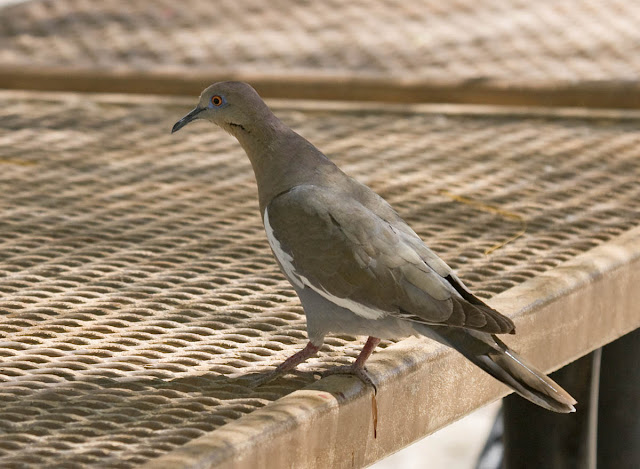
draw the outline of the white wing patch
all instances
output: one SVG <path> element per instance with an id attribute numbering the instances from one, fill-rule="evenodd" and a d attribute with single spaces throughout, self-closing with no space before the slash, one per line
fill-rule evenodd
<path id="1" fill-rule="evenodd" d="M 362 304 L 347 298 L 342 298 L 335 296 L 320 288 L 318 288 L 310 284 L 306 278 L 302 278 L 304 284 L 329 301 L 341 307 L 346 309 L 363 318 L 373 320 L 381 319 L 389 314 L 389 313 L 379 309 L 368 307 Z"/>
<path id="2" fill-rule="evenodd" d="M 276 238 L 269 222 L 268 209 L 265 209 L 264 216 L 264 225 L 268 241 L 275 256 L 279 262 L 283 269 L 285 274 L 291 283 L 298 288 L 308 287 L 327 300 L 341 307 L 349 310 L 355 314 L 366 319 L 377 320 L 386 316 L 390 313 L 376 308 L 372 308 L 347 298 L 341 298 L 333 295 L 321 287 L 313 285 L 308 279 L 297 272 L 292 262 L 294 258 L 282 249 L 280 242 Z"/>
<path id="3" fill-rule="evenodd" d="M 264 225 L 268 241 L 276 258 L 282 267 L 285 274 L 291 283 L 300 288 L 304 287 L 301 277 L 296 273 L 292 262 L 294 258 L 283 250 L 279 242 L 275 237 L 271 226 L 269 222 L 268 210 L 265 208 L 264 217 Z"/>

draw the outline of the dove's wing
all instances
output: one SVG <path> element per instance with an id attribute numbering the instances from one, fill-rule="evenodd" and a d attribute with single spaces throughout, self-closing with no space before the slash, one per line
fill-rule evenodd
<path id="1" fill-rule="evenodd" d="M 379 319 L 388 315 L 420 323 L 457 326 L 493 333 L 512 332 L 514 323 L 470 294 L 449 267 L 430 250 L 404 222 L 399 226 L 395 219 L 393 225 L 356 199 L 319 186 L 303 185 L 297 186 L 274 198 L 265 209 L 264 220 L 270 244 L 284 272 L 292 283 L 312 289 L 329 300 L 367 319 Z"/>

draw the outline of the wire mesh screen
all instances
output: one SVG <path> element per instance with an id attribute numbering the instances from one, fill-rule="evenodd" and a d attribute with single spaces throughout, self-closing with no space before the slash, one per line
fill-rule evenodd
<path id="1" fill-rule="evenodd" d="M 266 3 L 259 0 L 225 0 L 212 3 L 204 0 L 158 1 L 105 0 L 97 3 L 80 0 L 40 0 L 4 8 L 0 17 L 0 61 L 4 66 L 77 67 L 111 70 L 117 69 L 192 72 L 202 70 L 214 73 L 251 71 L 266 75 L 285 75 L 294 72 L 322 75 L 339 74 L 443 80 L 501 80 L 522 82 L 593 80 L 637 81 L 640 74 L 640 3 L 621 0 L 583 0 L 571 2 L 512 0 L 492 0 L 480 2 L 457 0 L 452 2 L 388 0 L 340 2 L 290 2 L 283 0 Z"/>
<path id="2" fill-rule="evenodd" d="M 319 355 L 296 373 L 254 390 L 247 386 L 249 375 L 267 370 L 305 344 L 304 318 L 297 299 L 272 260 L 261 225 L 250 165 L 236 142 L 222 131 L 200 121 L 171 136 L 170 126 L 194 104 L 167 100 L 0 92 L 0 234 L 0 465 L 4 467 L 130 467 L 162 454 L 315 380 L 309 371 L 351 361 L 363 342 L 347 336 L 329 338 Z M 382 194 L 481 297 L 488 298 L 638 225 L 640 204 L 640 137 L 637 119 L 477 114 L 473 115 L 374 109 L 331 109 L 278 105 L 279 117 L 320 147 L 344 169 Z"/>

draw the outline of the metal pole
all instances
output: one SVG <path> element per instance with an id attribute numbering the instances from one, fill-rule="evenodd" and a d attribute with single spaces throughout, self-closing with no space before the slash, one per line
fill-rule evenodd
<path id="1" fill-rule="evenodd" d="M 553 378 L 579 401 L 576 414 L 556 414 L 542 409 L 515 395 L 511 395 L 504 399 L 504 458 L 503 463 L 505 469 L 535 468 L 556 469 L 596 469 L 596 463 L 599 374 L 601 350 L 598 349 L 552 374 Z"/>
<path id="2" fill-rule="evenodd" d="M 602 367 L 600 383 L 598 449 L 597 461 L 598 469 L 640 468 L 640 328 L 605 346 L 602 353 Z"/>

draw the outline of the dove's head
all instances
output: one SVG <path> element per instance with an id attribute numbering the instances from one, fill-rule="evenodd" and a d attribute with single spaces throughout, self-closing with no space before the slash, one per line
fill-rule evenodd
<path id="1" fill-rule="evenodd" d="M 216 124 L 234 135 L 256 131 L 275 118 L 269 109 L 254 89 L 246 83 L 229 81 L 216 83 L 210 86 L 203 91 L 195 108 L 176 123 L 172 129 L 172 133 L 177 131 L 189 123 L 197 119 L 204 119 Z"/>

